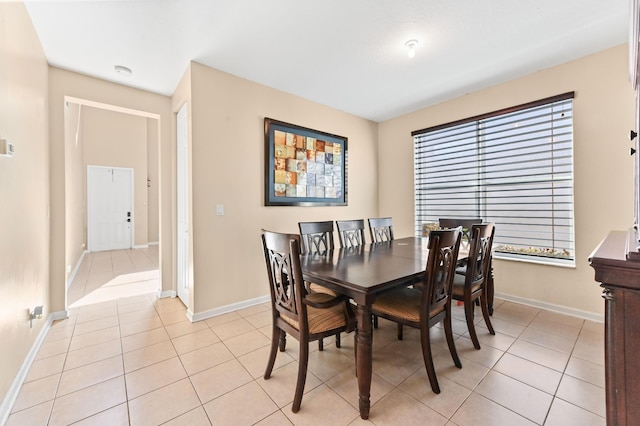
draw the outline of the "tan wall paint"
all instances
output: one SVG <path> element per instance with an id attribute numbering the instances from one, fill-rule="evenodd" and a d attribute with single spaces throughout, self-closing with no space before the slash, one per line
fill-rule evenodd
<path id="1" fill-rule="evenodd" d="M 148 232 L 147 239 L 148 243 L 158 243 L 159 239 L 159 170 L 158 166 L 159 154 L 159 144 L 158 123 L 156 119 L 150 119 L 147 120 L 147 174 L 149 179 L 149 183 L 146 189 L 148 206 L 148 219 L 147 228 Z"/>
<path id="2" fill-rule="evenodd" d="M 86 181 L 86 166 L 92 165 L 99 166 L 110 166 L 126 168 L 134 169 L 134 185 L 133 189 L 134 197 L 134 246 L 147 245 L 148 231 L 147 227 L 148 217 L 147 186 L 147 118 L 93 107 L 84 107 L 82 115 L 82 130 L 85 155 L 84 160 Z"/>
<path id="3" fill-rule="evenodd" d="M 67 214 L 65 219 L 66 247 L 65 264 L 71 271 L 66 273 L 66 282 L 69 286 L 71 272 L 77 265 L 86 246 L 86 189 L 84 155 L 84 144 L 82 139 L 81 122 L 82 109 L 80 105 L 72 103 L 65 104 L 66 111 L 65 118 L 65 183 Z"/>
<path id="4" fill-rule="evenodd" d="M 380 124 L 379 129 L 379 164 L 380 214 L 394 216 L 394 224 L 400 234 L 412 233 L 413 227 L 413 144 L 411 131 L 476 115 L 570 91 L 575 91 L 574 115 L 575 206 L 576 269 L 569 269 L 509 261 L 495 261 L 496 292 L 598 314 L 602 314 L 603 306 L 598 285 L 594 281 L 594 271 L 588 264 L 588 255 L 611 229 L 625 229 L 633 223 L 633 164 L 629 152 L 628 133 L 634 126 L 634 94 L 627 76 L 627 46 L 623 45 L 509 82 L 424 109 Z"/>
<path id="5" fill-rule="evenodd" d="M 269 294 L 259 235 L 262 228 L 277 231 L 298 233 L 297 221 L 328 220 L 366 218 L 377 214 L 377 178 L 376 162 L 377 124 L 192 62 L 191 67 L 192 175 L 194 283 L 195 313 Z M 347 137 L 349 154 L 348 193 L 349 206 L 344 207 L 265 207 L 263 202 L 264 182 L 264 117 L 271 118 Z M 216 216 L 215 204 L 225 205 L 225 216 Z"/>
<path id="6" fill-rule="evenodd" d="M 161 191 L 159 196 L 160 216 L 160 231 L 161 253 L 160 260 L 163 291 L 171 291 L 174 287 L 172 250 L 174 244 L 171 240 L 172 209 L 171 204 L 171 136 L 171 106 L 169 97 L 150 93 L 53 67 L 49 67 L 49 115 L 50 159 L 51 223 L 55 224 L 51 230 L 51 248 L 50 257 L 52 310 L 61 311 L 65 309 L 65 258 L 65 219 L 66 215 L 65 198 L 65 146 L 64 113 L 65 96 L 153 114 L 160 117 L 159 165 L 161 172 Z"/>
<path id="7" fill-rule="evenodd" d="M 14 158 L 0 157 L 0 273 L 0 343 L 0 400 L 1 402 L 45 323 L 43 319 L 34 321 L 33 328 L 29 328 L 28 311 L 37 305 L 44 305 L 44 319 L 52 311 L 49 301 L 49 188 L 47 92 L 47 63 L 43 50 L 23 4 L 12 2 L 0 2 L 0 138 L 9 139 L 15 146 Z"/>

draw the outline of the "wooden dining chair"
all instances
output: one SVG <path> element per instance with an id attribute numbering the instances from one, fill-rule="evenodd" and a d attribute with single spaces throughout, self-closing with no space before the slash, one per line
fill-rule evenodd
<path id="1" fill-rule="evenodd" d="M 491 254 L 495 228 L 492 223 L 472 224 L 470 234 L 471 238 L 467 264 L 464 276 L 456 273 L 453 283 L 452 298 L 459 301 L 463 301 L 467 325 L 471 339 L 475 348 L 480 350 L 480 346 L 474 324 L 474 312 L 476 301 L 479 301 L 485 323 L 491 335 L 496 335 L 490 320 L 486 289 L 488 277 L 491 272 Z"/>
<path id="2" fill-rule="evenodd" d="M 472 225 L 484 223 L 482 218 L 439 218 L 439 225 L 441 229 L 446 229 L 455 228 L 461 225 L 463 234 L 462 237 L 462 244 L 468 244 L 470 240 L 470 232 Z"/>
<path id="3" fill-rule="evenodd" d="M 373 314 L 392 321 L 398 323 L 398 339 L 402 340 L 402 325 L 410 326 L 419 329 L 424 363 L 433 393 L 441 393 L 434 368 L 429 333 L 429 329 L 439 322 L 443 323 L 447 343 L 453 360 L 456 367 L 461 368 L 462 366 L 454 344 L 451 319 L 451 297 L 452 287 L 461 237 L 461 231 L 457 229 L 432 231 L 429 238 L 429 252 L 423 282 L 423 290 L 411 287 L 403 287 L 380 295 L 372 305 Z"/>
<path id="4" fill-rule="evenodd" d="M 350 248 L 360 246 L 366 244 L 365 234 L 364 230 L 365 226 L 363 219 L 355 220 L 336 221 L 341 248 Z"/>
<path id="5" fill-rule="evenodd" d="M 304 253 L 320 254 L 324 254 L 334 249 L 334 226 L 333 221 L 322 221 L 318 222 L 299 222 L 298 224 L 300 233 L 302 240 L 302 249 Z"/>
<path id="6" fill-rule="evenodd" d="M 371 235 L 371 239 L 373 243 L 377 243 L 386 241 L 390 241 L 394 239 L 393 231 L 392 226 L 392 217 L 386 217 L 384 218 L 369 218 L 368 221 L 369 226 Z"/>
<path id="7" fill-rule="evenodd" d="M 318 222 L 299 222 L 298 225 L 302 242 L 302 249 L 303 253 L 324 255 L 334 250 L 334 225 L 333 221 L 322 221 Z M 309 292 L 308 297 L 313 298 L 315 293 L 329 294 L 333 296 L 339 296 L 336 292 L 321 285 L 316 283 L 307 282 L 306 287 Z M 340 334 L 336 334 L 335 338 L 336 342 L 336 347 L 341 347 L 341 339 Z M 321 352 L 323 349 L 323 339 L 318 339 L 318 347 Z"/>
<path id="8" fill-rule="evenodd" d="M 268 276 L 272 311 L 272 339 L 270 353 L 264 376 L 265 381 L 271 377 L 278 350 L 284 351 L 286 342 L 284 335 L 289 334 L 299 341 L 298 375 L 292 408 L 294 413 L 299 411 L 306 379 L 309 351 L 309 342 L 340 333 L 344 331 L 349 332 L 355 329 L 355 318 L 345 297 L 336 297 L 326 294 L 323 301 L 320 297 L 308 298 L 304 285 L 300 260 L 300 235 L 276 233 L 262 230 L 262 241 Z"/>

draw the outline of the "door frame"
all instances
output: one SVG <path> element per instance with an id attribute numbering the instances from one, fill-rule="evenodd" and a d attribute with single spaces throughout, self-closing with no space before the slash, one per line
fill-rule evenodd
<path id="1" fill-rule="evenodd" d="M 189 172 L 188 105 L 185 101 L 175 113 L 176 127 L 176 196 L 176 294 L 191 312 L 191 293 L 190 262 L 191 248 L 190 227 L 191 211 L 189 199 L 190 187 Z"/>
<path id="2" fill-rule="evenodd" d="M 95 230 L 94 228 L 92 231 L 93 225 L 91 218 L 93 213 L 93 198 L 91 188 L 90 169 L 114 169 L 130 171 L 130 200 L 129 200 L 131 208 L 131 223 L 129 232 L 130 234 L 129 238 L 130 240 L 129 249 L 133 248 L 135 244 L 134 238 L 135 234 L 134 230 L 135 228 L 135 213 L 134 174 L 135 170 L 131 168 L 111 166 L 87 165 L 87 220 L 87 249 L 90 253 L 94 251 L 92 235 Z"/>

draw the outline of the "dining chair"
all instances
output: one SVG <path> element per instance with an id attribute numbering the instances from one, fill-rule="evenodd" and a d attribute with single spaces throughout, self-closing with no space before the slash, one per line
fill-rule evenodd
<path id="1" fill-rule="evenodd" d="M 265 381 L 271 377 L 278 350 L 284 351 L 286 342 L 285 337 L 287 333 L 299 341 L 298 375 L 292 408 L 293 413 L 299 412 L 306 380 L 309 350 L 309 342 L 340 333 L 352 331 L 355 327 L 355 318 L 345 296 L 337 297 L 325 294 L 323 299 L 318 295 L 312 300 L 308 298 L 304 285 L 300 260 L 300 235 L 284 234 L 262 230 L 262 241 L 268 276 L 272 311 L 272 339 L 270 353 L 264 376 Z"/>
<path id="2" fill-rule="evenodd" d="M 372 241 L 373 243 L 377 243 L 381 242 L 390 241 L 394 239 L 392 226 L 392 217 L 386 217 L 384 218 L 369 218 L 368 220 Z M 374 328 L 378 328 L 378 317 L 374 315 L 373 318 L 373 324 Z"/>
<path id="3" fill-rule="evenodd" d="M 329 251 L 334 249 L 334 226 L 333 221 L 321 221 L 319 222 L 299 222 L 298 224 L 300 233 L 302 240 L 302 249 L 304 253 L 311 253 L 324 254 Z"/>
<path id="4" fill-rule="evenodd" d="M 364 230 L 365 227 L 363 219 L 355 220 L 336 221 L 341 248 L 348 248 L 357 247 L 365 244 L 366 242 Z"/>
<path id="5" fill-rule="evenodd" d="M 386 217 L 384 218 L 369 218 L 368 222 L 370 230 L 372 242 L 375 243 L 394 240 L 392 225 L 392 217 Z"/>
<path id="6" fill-rule="evenodd" d="M 491 254 L 495 228 L 492 223 L 472 225 L 470 234 L 471 238 L 467 264 L 464 275 L 456 274 L 453 281 L 452 299 L 463 301 L 467 325 L 471 339 L 475 348 L 480 350 L 480 346 L 474 324 L 474 312 L 476 301 L 479 301 L 485 323 L 491 335 L 496 335 L 490 320 L 486 289 L 488 277 L 491 272 Z"/>
<path id="7" fill-rule="evenodd" d="M 470 230 L 473 224 L 480 224 L 484 222 L 482 218 L 439 218 L 439 225 L 441 229 L 445 229 L 454 228 L 461 226 L 463 235 L 462 236 L 462 243 L 468 243 L 470 240 Z"/>
<path id="8" fill-rule="evenodd" d="M 319 222 L 299 222 L 298 225 L 302 242 L 302 249 L 303 253 L 316 254 L 324 255 L 334 250 L 334 226 L 333 221 L 321 221 Z M 329 294 L 335 297 L 339 295 L 335 292 L 317 283 L 307 282 L 306 287 L 309 292 L 308 297 L 313 298 L 315 293 Z M 341 347 L 341 339 L 340 334 L 336 334 L 336 347 Z M 318 344 L 319 350 L 323 351 L 323 339 L 319 339 Z"/>
<path id="9" fill-rule="evenodd" d="M 452 287 L 462 232 L 458 229 L 432 231 L 429 238 L 429 252 L 423 282 L 423 290 L 411 287 L 403 287 L 380 295 L 372 305 L 373 314 L 392 321 L 398 323 L 398 339 L 402 340 L 402 325 L 410 326 L 419 329 L 423 357 L 426 370 L 433 392 L 439 394 L 440 390 L 434 367 L 429 333 L 429 329 L 438 323 L 443 323 L 447 344 L 456 368 L 462 367 L 454 344 L 451 317 L 451 297 Z"/>

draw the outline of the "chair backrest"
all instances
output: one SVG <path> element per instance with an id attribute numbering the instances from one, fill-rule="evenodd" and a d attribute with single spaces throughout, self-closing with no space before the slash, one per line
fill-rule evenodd
<path id="1" fill-rule="evenodd" d="M 334 226 L 333 221 L 324 221 L 320 222 L 298 222 L 302 243 L 302 249 L 304 253 L 315 254 L 324 254 L 334 249 Z"/>
<path id="2" fill-rule="evenodd" d="M 471 237 L 467 265 L 467 269 L 465 281 L 465 286 L 471 286 L 472 289 L 481 285 L 489 275 L 491 262 L 491 254 L 495 228 L 493 223 L 486 223 L 482 224 L 474 224 L 471 228 Z"/>
<path id="3" fill-rule="evenodd" d="M 300 261 L 300 237 L 295 234 L 283 234 L 262 230 L 262 240 L 270 287 L 271 302 L 274 313 L 276 312 L 281 316 L 287 316 L 299 324 L 300 330 L 304 330 L 308 326 L 307 319 L 306 305 L 303 300 L 304 294 L 304 283 Z"/>
<path id="4" fill-rule="evenodd" d="M 429 252 L 424 276 L 421 309 L 421 317 L 423 321 L 443 313 L 446 309 L 450 309 L 450 300 L 462 233 L 458 227 L 453 229 L 431 231 L 429 238 Z"/>
<path id="5" fill-rule="evenodd" d="M 470 232 L 472 225 L 476 224 L 480 224 L 483 222 L 482 218 L 462 219 L 464 218 L 439 218 L 439 226 L 444 229 L 455 228 L 461 225 L 463 235 L 462 237 L 464 241 L 469 242 L 471 238 L 470 237 Z"/>
<path id="6" fill-rule="evenodd" d="M 364 229 L 365 228 L 364 219 L 360 219 L 358 220 L 336 221 L 339 237 L 340 244 L 342 248 L 348 248 L 360 246 L 366 244 Z"/>
<path id="7" fill-rule="evenodd" d="M 368 221 L 371 234 L 372 242 L 377 243 L 379 242 L 390 241 L 394 239 L 392 225 L 392 217 L 387 217 L 385 218 L 369 218 Z"/>

